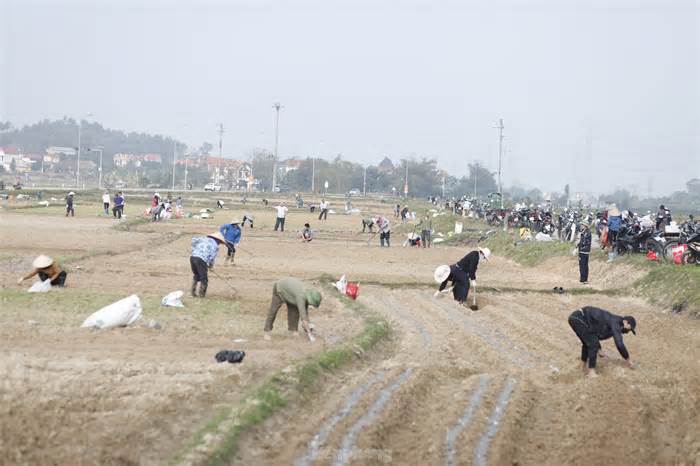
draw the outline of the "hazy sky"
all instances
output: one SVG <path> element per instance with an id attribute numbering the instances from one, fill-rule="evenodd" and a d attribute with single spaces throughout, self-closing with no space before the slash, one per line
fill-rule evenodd
<path id="1" fill-rule="evenodd" d="M 274 146 L 274 101 L 281 101 L 280 157 L 317 155 L 329 158 L 338 153 L 351 160 L 376 163 L 381 157 L 432 156 L 453 175 L 464 175 L 468 163 L 479 159 L 495 171 L 498 157 L 497 119 L 505 119 L 504 182 L 560 191 L 568 181 L 575 191 L 610 191 L 618 187 L 661 193 L 683 188 L 686 180 L 700 174 L 700 4 L 693 0 L 534 0 L 530 1 L 280 0 L 0 0 L 0 117 L 19 125 L 45 118 L 78 117 L 89 112 L 107 127 L 174 135 L 192 145 L 217 141 L 216 123 L 225 124 L 224 155 L 245 158 L 253 148 Z"/>

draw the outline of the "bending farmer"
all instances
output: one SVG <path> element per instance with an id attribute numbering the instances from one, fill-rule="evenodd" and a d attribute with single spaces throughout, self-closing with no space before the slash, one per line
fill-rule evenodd
<path id="1" fill-rule="evenodd" d="M 622 357 L 627 361 L 630 368 L 634 367 L 624 344 L 622 334 L 631 332 L 636 335 L 636 319 L 630 315 L 622 317 L 595 307 L 587 306 L 573 312 L 568 319 L 569 324 L 581 341 L 582 345 L 581 352 L 582 369 L 586 371 L 586 362 L 588 367 L 588 375 L 593 377 L 597 376 L 595 370 L 598 353 L 601 349 L 600 341 L 613 337 L 617 348 Z"/>
<path id="2" fill-rule="evenodd" d="M 289 277 L 290 278 L 284 278 L 276 282 L 273 287 L 272 298 L 264 329 L 266 341 L 271 338 L 270 334 L 278 311 L 282 304 L 287 304 L 288 330 L 291 332 L 298 332 L 299 320 L 301 318 L 302 327 L 311 341 L 314 341 L 313 328 L 309 321 L 308 306 L 319 307 L 322 299 L 321 294 L 316 290 L 312 288 L 307 288 L 301 280 Z"/>
<path id="3" fill-rule="evenodd" d="M 240 243 L 242 230 L 240 226 L 241 222 L 240 218 L 235 218 L 228 224 L 222 225 L 220 228 L 220 232 L 225 239 L 227 248 L 227 257 L 226 262 L 234 265 L 235 252 L 236 252 L 235 246 Z"/>
<path id="4" fill-rule="evenodd" d="M 191 243 L 192 251 L 190 259 L 190 263 L 193 276 L 191 291 L 192 297 L 205 297 L 208 285 L 208 269 L 213 268 L 219 245 L 225 243 L 225 240 L 219 231 L 203 237 L 197 237 L 193 238 Z M 198 283 L 200 284 L 199 295 L 197 295 L 197 287 Z"/>
<path id="5" fill-rule="evenodd" d="M 487 262 L 490 255 L 490 249 L 486 248 L 478 248 L 478 251 L 473 251 L 466 255 L 458 262 L 451 266 L 444 265 L 437 268 L 434 277 L 436 282 L 440 283 L 439 290 L 435 292 L 435 296 L 438 296 L 440 292 L 444 290 L 450 281 L 453 285 L 452 289 L 454 299 L 464 306 L 466 304 L 470 283 L 474 286 L 476 285 L 476 273 L 480 258 L 483 257 Z"/>
<path id="6" fill-rule="evenodd" d="M 18 285 L 37 274 L 42 282 L 50 278 L 52 286 L 64 286 L 67 275 L 67 273 L 61 269 L 58 263 L 48 256 L 44 255 L 40 255 L 32 262 L 33 271 L 18 280 Z"/>

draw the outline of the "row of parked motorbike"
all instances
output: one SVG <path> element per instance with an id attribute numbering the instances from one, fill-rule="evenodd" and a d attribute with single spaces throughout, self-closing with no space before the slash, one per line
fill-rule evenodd
<path id="1" fill-rule="evenodd" d="M 628 219 L 623 222 L 617 234 L 608 234 L 609 240 L 601 241 L 601 245 L 608 247 L 620 255 L 635 253 L 648 254 L 651 250 L 659 259 L 674 260 L 673 251 L 681 251 L 680 263 L 700 265 L 700 224 L 691 216 L 690 220 L 685 222 L 676 228 L 666 228 L 664 224 L 658 229 L 653 226 L 642 227 L 638 219 Z M 583 213 L 573 209 L 567 209 L 555 215 L 549 210 L 526 208 L 517 210 L 495 209 L 485 209 L 478 212 L 477 216 L 483 218 L 491 227 L 500 228 L 505 223 L 511 228 L 527 228 L 535 235 L 540 232 L 557 238 L 562 241 L 575 242 L 580 234 L 582 222 L 591 225 L 591 230 L 598 233 L 599 240 L 606 226 L 603 214 Z"/>

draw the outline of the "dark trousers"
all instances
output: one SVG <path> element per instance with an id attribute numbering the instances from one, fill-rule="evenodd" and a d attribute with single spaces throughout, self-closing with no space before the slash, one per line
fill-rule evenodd
<path id="1" fill-rule="evenodd" d="M 380 246 L 383 248 L 386 240 L 386 246 L 390 248 L 390 232 L 381 232 L 380 235 Z"/>
<path id="2" fill-rule="evenodd" d="M 454 266 L 451 271 L 452 280 L 453 284 L 453 297 L 456 301 L 460 302 L 466 302 L 467 300 L 470 284 L 467 273 L 461 269 L 457 269 Z"/>
<path id="3" fill-rule="evenodd" d="M 580 282 L 587 282 L 589 273 L 589 253 L 579 253 L 579 262 L 580 278 Z"/>
<path id="4" fill-rule="evenodd" d="M 202 259 L 198 257 L 190 256 L 190 262 L 191 268 L 193 275 L 193 282 L 200 282 L 204 288 L 208 285 L 208 267 L 206 262 Z"/>
<path id="5" fill-rule="evenodd" d="M 108 215 L 109 213 L 109 203 L 103 203 L 103 207 L 104 209 L 105 215 Z"/>
<path id="6" fill-rule="evenodd" d="M 284 299 L 279 296 L 277 289 L 277 283 L 273 287 L 272 299 L 265 324 L 264 331 L 268 332 L 272 330 L 275 319 L 279 309 L 285 303 Z M 287 302 L 288 320 L 288 331 L 298 331 L 298 328 L 300 316 L 298 308 L 294 305 Z"/>
<path id="7" fill-rule="evenodd" d="M 581 355 L 581 361 L 588 361 L 588 368 L 596 368 L 597 354 L 601 347 L 599 340 L 596 334 L 592 332 L 581 310 L 577 310 L 570 315 L 568 320 L 569 324 L 580 340 L 582 344 Z"/>
<path id="8" fill-rule="evenodd" d="M 226 242 L 227 250 L 227 257 L 232 257 L 234 256 L 236 251 L 235 246 L 235 244 L 230 242 Z"/>
<path id="9" fill-rule="evenodd" d="M 283 232 L 284 230 L 285 218 L 279 218 L 279 216 L 276 220 L 275 226 L 273 230 L 278 231 L 278 227 Z"/>
<path id="10" fill-rule="evenodd" d="M 64 286 L 67 275 L 66 271 L 61 271 L 58 275 L 51 283 L 52 286 Z M 49 275 L 43 272 L 39 272 L 38 274 L 40 281 L 44 281 L 51 277 L 49 277 Z"/>
<path id="11" fill-rule="evenodd" d="M 423 248 L 428 247 L 430 247 L 431 243 L 431 230 L 422 230 L 421 233 L 421 241 Z"/>
<path id="12" fill-rule="evenodd" d="M 123 210 L 123 206 L 116 206 L 112 208 L 114 218 L 116 218 L 120 219 L 122 216 Z"/>
<path id="13" fill-rule="evenodd" d="M 328 209 L 322 209 L 319 215 L 318 219 L 321 220 L 327 220 Z"/>
<path id="14" fill-rule="evenodd" d="M 72 205 L 66 207 L 66 217 L 70 215 L 70 216 L 74 216 L 74 209 Z"/>

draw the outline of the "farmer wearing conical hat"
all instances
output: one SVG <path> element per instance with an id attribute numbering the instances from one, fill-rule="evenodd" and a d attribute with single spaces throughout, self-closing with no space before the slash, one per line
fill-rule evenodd
<path id="1" fill-rule="evenodd" d="M 242 231 L 240 225 L 242 222 L 241 218 L 236 217 L 227 224 L 220 226 L 220 232 L 225 239 L 227 248 L 227 255 L 226 262 L 234 266 L 234 259 L 236 250 L 235 246 L 240 243 Z"/>
<path id="2" fill-rule="evenodd" d="M 217 231 L 206 236 L 193 238 L 191 243 L 192 251 L 190 259 L 190 263 L 193 274 L 193 278 L 191 292 L 192 297 L 205 297 L 208 285 L 208 269 L 212 268 L 218 251 L 219 245 L 225 243 L 225 238 Z M 199 295 L 197 295 L 197 286 L 199 282 Z"/>
<path id="3" fill-rule="evenodd" d="M 33 271 L 19 279 L 17 283 L 20 284 L 24 281 L 38 275 L 40 280 L 44 281 L 50 278 L 52 286 L 64 286 L 67 275 L 67 273 L 61 269 L 58 263 L 48 256 L 44 255 L 40 255 L 32 262 Z"/>
<path id="4" fill-rule="evenodd" d="M 312 288 L 308 287 L 300 280 L 296 278 L 288 277 L 280 280 L 275 283 L 273 287 L 273 294 L 264 329 L 266 341 L 271 338 L 270 334 L 278 311 L 282 304 L 286 304 L 288 313 L 288 330 L 295 335 L 298 331 L 300 317 L 303 329 L 311 341 L 315 340 L 313 333 L 313 327 L 309 320 L 308 306 L 319 308 L 322 298 L 321 293 Z"/>
<path id="5" fill-rule="evenodd" d="M 470 284 L 476 286 L 476 273 L 479 261 L 483 257 L 487 262 L 491 254 L 490 248 L 478 248 L 478 250 L 470 252 L 466 255 L 458 262 L 451 266 L 443 265 L 438 267 L 435 271 L 434 277 L 436 282 L 440 284 L 439 290 L 435 292 L 435 296 L 438 296 L 440 292 L 444 290 L 450 281 L 453 285 L 453 298 L 461 304 L 466 306 Z"/>

